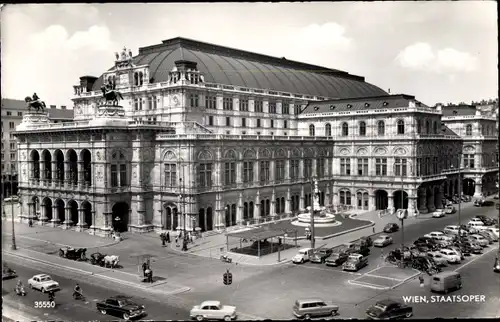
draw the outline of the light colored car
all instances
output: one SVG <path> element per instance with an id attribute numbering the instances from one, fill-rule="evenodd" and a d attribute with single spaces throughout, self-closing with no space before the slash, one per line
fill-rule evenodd
<path id="1" fill-rule="evenodd" d="M 311 256 L 313 256 L 314 252 L 314 249 L 312 248 L 303 248 L 298 251 L 298 253 L 292 258 L 293 263 L 303 263 L 310 260 Z"/>
<path id="2" fill-rule="evenodd" d="M 428 252 L 427 255 L 430 258 L 438 265 L 442 266 L 446 266 L 448 264 L 448 260 L 439 252 L 435 251 L 431 252 Z"/>
<path id="3" fill-rule="evenodd" d="M 379 235 L 373 242 L 373 246 L 378 247 L 384 247 L 393 243 L 393 238 L 387 235 Z"/>
<path id="4" fill-rule="evenodd" d="M 470 242 L 473 243 L 475 243 L 483 247 L 487 247 L 489 245 L 489 241 L 485 238 L 483 236 L 476 234 L 474 234 L 468 237 Z"/>
<path id="5" fill-rule="evenodd" d="M 435 218 L 440 218 L 445 217 L 445 213 L 443 209 L 438 209 L 432 213 L 432 217 Z"/>
<path id="6" fill-rule="evenodd" d="M 484 225 L 484 224 L 481 220 L 480 222 L 474 221 L 470 221 L 467 226 L 471 231 L 475 231 L 486 230 L 488 227 Z"/>
<path id="7" fill-rule="evenodd" d="M 449 263 L 460 263 L 461 259 L 459 255 L 454 251 L 449 249 L 442 249 L 439 251 L 448 262 Z"/>
<path id="8" fill-rule="evenodd" d="M 452 205 L 447 205 L 445 209 L 444 210 L 445 214 L 452 214 L 456 212 L 456 210 L 454 206 Z"/>
<path id="9" fill-rule="evenodd" d="M 435 239 L 435 238 L 444 236 L 445 234 L 442 232 L 435 231 L 430 233 L 429 233 L 423 236 L 426 237 L 431 238 Z"/>
<path id="10" fill-rule="evenodd" d="M 364 256 L 360 254 L 351 254 L 348 258 L 346 262 L 343 263 L 342 269 L 346 271 L 357 271 L 367 265 L 368 265 L 368 259 Z"/>
<path id="11" fill-rule="evenodd" d="M 473 217 L 475 218 L 472 218 L 469 222 L 469 224 L 475 222 L 479 223 L 484 224 L 482 220 L 479 218 Z"/>
<path id="12" fill-rule="evenodd" d="M 454 235 L 458 235 L 459 231 L 460 230 L 460 234 L 463 236 L 465 236 L 467 235 L 467 231 L 463 229 L 460 229 L 460 227 L 457 225 L 449 225 L 445 227 L 443 231 L 445 234 Z"/>
<path id="13" fill-rule="evenodd" d="M 492 234 L 496 236 L 497 239 L 500 238 L 499 233 L 499 228 L 491 227 L 489 227 L 485 230 L 488 231 Z"/>
<path id="14" fill-rule="evenodd" d="M 312 317 L 317 317 L 334 316 L 338 314 L 339 306 L 331 302 L 327 302 L 321 299 L 317 298 L 313 298 L 311 299 L 300 299 L 296 301 L 293 307 L 293 314 L 298 318 L 303 318 L 308 320 Z"/>
<path id="15" fill-rule="evenodd" d="M 453 246 L 448 246 L 442 249 L 448 249 L 454 251 L 460 258 L 462 260 L 465 258 L 462 252 L 459 247 Z"/>
<path id="16" fill-rule="evenodd" d="M 49 275 L 45 274 L 39 274 L 34 276 L 28 280 L 28 285 L 30 288 L 39 290 L 44 293 L 47 292 L 52 291 L 56 291 L 60 290 L 60 288 L 59 283 L 53 280 Z"/>
<path id="17" fill-rule="evenodd" d="M 221 305 L 220 301 L 205 301 L 198 305 L 194 306 L 190 312 L 190 317 L 199 321 L 206 320 L 220 320 L 229 321 L 237 319 L 236 307 L 234 306 Z"/>

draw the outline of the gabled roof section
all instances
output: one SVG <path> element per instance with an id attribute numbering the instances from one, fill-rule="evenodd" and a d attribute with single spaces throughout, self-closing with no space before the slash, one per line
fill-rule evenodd
<path id="1" fill-rule="evenodd" d="M 167 81 L 169 73 L 174 66 L 175 61 L 184 60 L 196 62 L 198 70 L 203 74 L 207 83 L 215 83 L 249 88 L 266 89 L 282 92 L 334 98 L 363 97 L 381 95 L 388 95 L 385 91 L 374 85 L 365 82 L 363 77 L 352 75 L 344 71 L 289 60 L 283 57 L 279 58 L 184 38 L 179 37 L 165 40 L 160 44 L 139 48 L 139 54 L 133 58 L 134 64 L 141 65 L 148 64 L 150 69 L 150 78 L 154 79 L 154 83 Z M 93 86 L 93 91 L 99 90 L 102 83 L 102 75 Z"/>
<path id="2" fill-rule="evenodd" d="M 2 109 L 15 110 L 27 110 L 26 102 L 24 100 L 20 100 L 12 99 L 2 98 L 1 103 L 1 107 Z"/>
<path id="3" fill-rule="evenodd" d="M 360 98 L 351 98 L 331 100 L 309 102 L 302 112 L 301 114 L 321 113 L 338 112 L 364 110 L 371 110 L 393 108 L 408 106 L 410 101 L 415 102 L 417 106 L 428 107 L 424 104 L 416 101 L 414 96 L 402 94 L 395 95 L 389 95 Z"/>
<path id="4" fill-rule="evenodd" d="M 442 114 L 444 117 L 451 116 L 462 116 L 475 115 L 476 113 L 476 107 L 471 105 L 459 105 L 457 106 L 443 106 L 442 109 Z"/>

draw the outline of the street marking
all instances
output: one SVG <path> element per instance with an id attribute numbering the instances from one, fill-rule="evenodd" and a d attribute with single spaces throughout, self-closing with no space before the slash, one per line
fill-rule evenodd
<path id="1" fill-rule="evenodd" d="M 484 252 L 481 254 L 475 257 L 471 260 L 463 264 L 455 269 L 454 272 L 455 272 L 461 269 L 470 264 L 476 260 L 489 253 L 492 251 L 497 250 L 498 247 L 493 247 L 495 248 L 492 248 L 486 252 Z"/>
<path id="2" fill-rule="evenodd" d="M 401 279 L 393 278 L 379 275 L 375 275 L 366 273 L 366 274 L 362 275 L 365 276 L 374 277 L 384 279 L 395 281 L 402 281 Z"/>
<path id="3" fill-rule="evenodd" d="M 381 287 L 381 285 L 364 282 L 360 282 L 355 280 L 349 280 L 348 283 L 352 285 L 366 287 L 381 290 L 385 290 L 391 288 L 389 287 Z"/>
<path id="4" fill-rule="evenodd" d="M 326 269 L 321 267 L 308 266 L 302 265 L 298 265 L 294 264 L 295 267 L 303 268 L 320 270 L 325 271 L 341 273 L 353 275 L 360 276 L 364 275 L 360 273 L 359 273 L 343 271 L 343 270 L 330 269 Z"/>
<path id="5" fill-rule="evenodd" d="M 390 288 L 394 289 L 403 284 L 407 281 L 414 278 L 422 273 L 418 271 L 419 272 L 417 272 L 413 275 L 405 279 Z"/>

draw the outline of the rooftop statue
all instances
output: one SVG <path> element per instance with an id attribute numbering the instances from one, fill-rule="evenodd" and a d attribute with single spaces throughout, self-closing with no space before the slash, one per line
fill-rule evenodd
<path id="1" fill-rule="evenodd" d="M 31 108 L 39 112 L 41 111 L 43 112 L 46 107 L 46 106 L 45 102 L 41 101 L 37 94 L 35 92 L 32 97 L 28 96 L 25 99 L 26 104 L 27 102 L 27 106 L 28 110 L 31 110 Z"/>
<path id="2" fill-rule="evenodd" d="M 103 97 L 106 101 L 106 106 L 110 101 L 112 106 L 118 106 L 119 100 L 123 98 L 120 92 L 110 88 L 109 86 L 101 86 L 102 94 L 103 92 Z"/>

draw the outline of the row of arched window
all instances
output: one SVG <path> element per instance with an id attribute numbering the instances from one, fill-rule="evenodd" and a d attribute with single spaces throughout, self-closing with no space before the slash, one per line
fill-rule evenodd
<path id="1" fill-rule="evenodd" d="M 365 121 L 360 121 L 358 126 L 359 132 L 358 130 L 358 135 L 362 136 L 366 136 L 367 132 L 367 125 Z M 405 124 L 403 120 L 397 120 L 397 135 L 401 135 L 405 133 Z M 385 135 L 385 121 L 377 121 L 377 135 Z M 343 122 L 341 125 L 341 136 L 349 136 L 349 126 L 347 122 Z M 324 136 L 332 136 L 332 127 L 330 123 L 325 124 L 325 131 Z M 309 127 L 309 136 L 316 136 L 316 131 L 315 127 L 312 123 Z"/>

